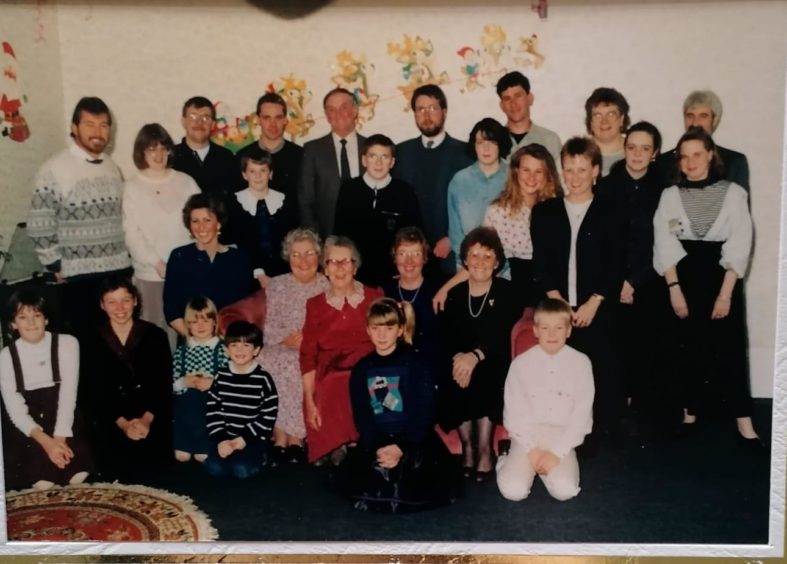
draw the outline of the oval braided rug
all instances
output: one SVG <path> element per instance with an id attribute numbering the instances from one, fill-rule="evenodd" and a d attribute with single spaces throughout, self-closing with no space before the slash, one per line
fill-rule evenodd
<path id="1" fill-rule="evenodd" d="M 189 498 L 158 489 L 135 485 L 98 483 L 55 487 L 46 491 L 27 490 L 6 493 L 8 541 L 108 541 L 115 542 L 138 541 L 204 541 L 217 539 L 218 535 L 206 514 L 199 510 Z"/>

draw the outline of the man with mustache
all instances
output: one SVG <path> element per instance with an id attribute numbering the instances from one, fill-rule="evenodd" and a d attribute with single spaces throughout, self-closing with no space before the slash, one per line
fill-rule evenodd
<path id="1" fill-rule="evenodd" d="M 104 151 L 109 144 L 112 120 L 109 108 L 99 97 L 83 97 L 73 111 L 69 146 L 46 161 L 35 176 L 32 201 L 27 224 L 28 232 L 34 243 L 39 260 L 61 286 L 61 297 L 67 318 L 76 332 L 100 318 L 97 288 L 104 276 L 124 271 L 130 275 L 130 258 L 125 245 L 121 214 L 123 179 L 119 168 Z"/>
<path id="2" fill-rule="evenodd" d="M 456 260 L 452 252 L 448 235 L 447 189 L 449 183 L 456 172 L 470 165 L 473 160 L 468 152 L 466 143 L 452 137 L 446 133 L 444 127 L 447 114 L 447 102 L 445 94 L 438 85 L 428 84 L 419 87 L 413 92 L 411 103 L 416 125 L 422 135 L 403 142 L 396 146 L 397 161 L 392 173 L 395 177 L 414 187 L 423 219 L 425 234 L 437 261 L 427 264 L 427 268 L 434 268 L 438 263 L 443 275 L 454 274 Z"/>

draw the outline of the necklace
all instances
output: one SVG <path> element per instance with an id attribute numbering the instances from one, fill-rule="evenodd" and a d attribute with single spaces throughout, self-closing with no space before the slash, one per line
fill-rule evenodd
<path id="1" fill-rule="evenodd" d="M 487 300 L 488 295 L 491 290 L 491 282 L 483 298 L 481 305 L 477 313 L 473 313 L 472 309 L 470 288 L 468 284 L 468 309 L 469 313 L 472 318 L 478 318 L 483 310 Z"/>
<path id="2" fill-rule="evenodd" d="M 403 297 L 401 284 L 402 283 L 398 282 L 398 291 L 400 298 L 401 301 L 407 301 L 412 304 L 416 300 L 421 288 L 423 284 L 423 278 L 421 282 L 419 285 L 416 289 L 414 294 L 411 300 L 407 300 Z"/>

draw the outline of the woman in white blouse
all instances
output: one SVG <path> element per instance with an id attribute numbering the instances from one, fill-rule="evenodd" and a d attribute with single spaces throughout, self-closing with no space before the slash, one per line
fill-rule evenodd
<path id="1" fill-rule="evenodd" d="M 665 278 L 674 317 L 678 349 L 676 373 L 683 384 L 681 394 L 684 428 L 694 423 L 699 409 L 706 407 L 704 383 L 719 391 L 728 409 L 736 417 L 739 434 L 749 444 L 760 448 L 762 444 L 752 424 L 748 374 L 746 324 L 744 307 L 743 280 L 752 250 L 752 222 L 749 210 L 747 192 L 740 186 L 723 179 L 723 167 L 712 139 L 702 128 L 692 127 L 680 139 L 677 150 L 679 156 L 676 184 L 663 192 L 654 219 L 654 269 Z"/>
<path id="2" fill-rule="evenodd" d="M 497 232 L 502 242 L 508 266 L 500 274 L 513 282 L 522 301 L 522 306 L 534 306 L 541 296 L 534 287 L 532 263 L 533 248 L 530 233 L 530 217 L 533 206 L 541 201 L 562 195 L 562 188 L 554 161 L 548 150 L 540 144 L 530 144 L 519 149 L 511 155 L 506 183 L 503 192 L 487 207 L 482 225 L 493 227 Z M 469 277 L 466 269 L 462 268 L 443 286 L 435 297 L 435 302 L 442 307 L 448 291 L 457 284 L 466 281 Z"/>
<path id="3" fill-rule="evenodd" d="M 167 324 L 164 316 L 162 298 L 166 266 L 171 250 L 190 243 L 190 237 L 181 220 L 182 209 L 191 195 L 201 192 L 191 176 L 172 169 L 174 144 L 169 134 L 160 124 L 152 123 L 143 126 L 136 137 L 133 150 L 133 160 L 139 171 L 137 176 L 126 182 L 122 202 L 124 232 L 126 244 L 131 256 L 134 270 L 134 280 L 142 299 L 141 318 L 154 324 L 167 331 L 172 349 L 175 343 L 175 332 Z"/>

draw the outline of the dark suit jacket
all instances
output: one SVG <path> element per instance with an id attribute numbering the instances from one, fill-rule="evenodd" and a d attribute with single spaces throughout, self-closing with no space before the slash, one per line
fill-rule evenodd
<path id="1" fill-rule="evenodd" d="M 583 304 L 596 292 L 613 303 L 617 303 L 623 280 L 623 269 L 625 261 L 624 218 L 616 213 L 617 207 L 602 196 L 595 196 L 580 226 L 576 242 L 577 265 L 577 305 Z M 535 284 L 542 293 L 552 290 L 558 290 L 563 298 L 568 298 L 568 269 L 571 241 L 571 229 L 563 198 L 555 198 L 540 202 L 532 210 L 530 229 L 533 246 L 533 261 Z"/>
<path id="2" fill-rule="evenodd" d="M 325 136 L 308 142 L 304 146 L 300 182 L 298 194 L 298 202 L 300 209 L 301 224 L 305 227 L 315 228 L 323 239 L 333 233 L 336 204 L 341 184 L 339 167 L 336 151 L 331 132 Z M 361 164 L 361 152 L 366 138 L 357 134 L 359 171 L 361 176 L 364 170 Z M 347 156 L 352 159 L 352 155 Z"/>
<path id="3" fill-rule="evenodd" d="M 718 153 L 724 165 L 725 171 L 724 178 L 741 186 L 748 192 L 750 191 L 749 174 L 749 167 L 746 155 L 720 146 L 716 146 Z M 675 184 L 674 178 L 676 163 L 678 158 L 677 151 L 677 147 L 667 152 L 663 153 L 657 158 L 656 163 L 658 169 L 662 175 L 664 188 Z"/>

